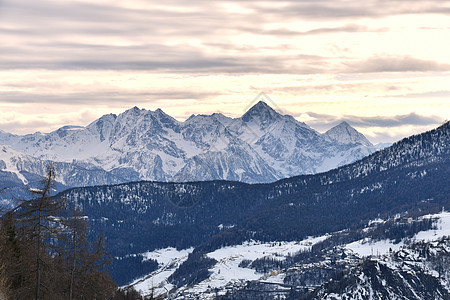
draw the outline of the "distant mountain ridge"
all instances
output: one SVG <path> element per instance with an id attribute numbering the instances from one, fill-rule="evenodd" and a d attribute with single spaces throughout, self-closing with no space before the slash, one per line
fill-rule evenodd
<path id="1" fill-rule="evenodd" d="M 224 179 L 253 183 L 272 182 L 282 178 L 303 174 L 312 174 L 328 170 L 357 160 L 374 152 L 376 148 L 361 134 L 346 123 L 342 123 L 322 135 L 304 123 L 296 121 L 292 116 L 279 114 L 264 102 L 260 101 L 239 118 L 230 118 L 218 113 L 210 115 L 193 115 L 185 121 L 181 122 L 164 113 L 161 109 L 151 111 L 134 107 L 118 115 L 111 114 L 105 115 L 85 127 L 77 126 L 66 126 L 47 134 L 37 133 L 20 136 L 0 131 L 0 145 L 5 145 L 16 152 L 15 159 L 0 152 L 0 160 L 9 165 L 8 169 L 2 168 L 3 172 L 13 172 L 8 175 L 23 181 L 26 172 L 40 177 L 44 172 L 28 164 L 20 164 L 16 162 L 30 157 L 40 161 L 52 161 L 66 164 L 83 165 L 86 170 L 102 170 L 103 174 L 94 181 L 78 180 L 62 176 L 59 181 L 67 186 L 86 186 L 94 184 L 110 184 L 138 180 L 171 181 L 179 182 Z M 64 170 L 68 166 L 64 165 L 62 174 L 67 174 Z"/>
<path id="2" fill-rule="evenodd" d="M 324 136 L 329 140 L 343 144 L 349 144 L 353 143 L 357 144 L 361 144 L 368 147 L 373 147 L 372 143 L 362 134 L 357 131 L 346 122 L 345 121 L 332 128 L 325 132 Z"/>

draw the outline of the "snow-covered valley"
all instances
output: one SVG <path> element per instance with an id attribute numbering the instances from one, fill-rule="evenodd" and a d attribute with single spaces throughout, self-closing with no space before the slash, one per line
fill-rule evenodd
<path id="1" fill-rule="evenodd" d="M 277 291 L 276 295 L 282 299 L 290 299 L 291 289 L 311 291 L 319 287 L 330 278 L 320 278 L 320 269 L 329 270 L 334 265 L 339 272 L 342 266 L 349 270 L 357 267 L 366 260 L 377 261 L 397 269 L 397 263 L 392 262 L 392 257 L 398 253 L 411 253 L 410 246 L 419 243 L 435 243 L 440 240 L 450 237 L 450 212 L 442 212 L 437 214 L 426 215 L 415 219 L 409 218 L 396 218 L 389 220 L 377 220 L 366 225 L 360 232 L 367 233 L 367 237 L 347 243 L 333 244 L 328 248 L 322 248 L 320 259 L 313 261 L 307 259 L 293 263 L 292 258 L 303 253 L 310 253 L 314 251 L 313 246 L 343 234 L 345 231 L 338 232 L 294 242 L 266 242 L 248 241 L 239 245 L 223 247 L 204 255 L 215 260 L 215 264 L 208 269 L 209 275 L 206 279 L 187 286 L 178 287 L 169 282 L 169 278 L 183 262 L 187 260 L 193 249 L 179 250 L 172 248 L 161 249 L 142 254 L 144 258 L 152 258 L 157 260 L 160 265 L 158 270 L 130 284 L 143 295 L 163 295 L 171 299 L 210 299 L 218 296 L 237 295 L 238 291 L 248 289 L 249 285 L 257 285 L 268 286 Z M 419 231 L 412 236 L 403 238 L 399 241 L 377 237 L 371 237 L 369 233 L 374 231 L 380 226 L 390 221 L 394 226 L 399 226 L 405 222 L 412 224 L 428 219 L 433 225 L 431 229 Z M 301 277 L 302 273 L 311 272 L 311 270 L 318 273 L 316 282 L 308 286 L 292 284 L 292 278 Z M 268 262 L 265 272 L 261 272 L 254 263 L 263 260 Z M 432 276 L 439 277 L 431 271 Z M 445 287 L 450 290 L 450 284 Z"/>

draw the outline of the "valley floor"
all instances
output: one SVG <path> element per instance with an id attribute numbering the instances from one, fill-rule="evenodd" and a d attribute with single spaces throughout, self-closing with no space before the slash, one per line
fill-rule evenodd
<path id="1" fill-rule="evenodd" d="M 350 235 L 344 231 L 294 242 L 279 242 L 263 243 L 255 241 L 249 241 L 240 245 L 224 247 L 206 254 L 207 257 L 215 260 L 214 265 L 208 269 L 208 278 L 185 286 L 177 286 L 170 282 L 169 278 L 188 257 L 194 249 L 177 250 L 173 248 L 162 249 L 142 254 L 145 259 L 154 259 L 158 261 L 159 269 L 147 276 L 130 284 L 143 295 L 149 295 L 153 293 L 175 299 L 210 299 L 219 295 L 227 299 L 231 295 L 230 299 L 245 299 L 239 291 L 258 289 L 268 295 L 276 294 L 283 299 L 301 295 L 311 291 L 323 284 L 337 272 L 347 271 L 358 266 L 366 260 L 385 261 L 390 257 L 417 243 L 430 243 L 450 236 L 450 211 L 437 214 L 423 216 L 416 219 L 397 217 L 391 220 L 375 220 L 371 222 L 357 234 L 353 235 L 363 238 L 347 241 L 340 244 L 331 240 L 337 240 Z M 432 220 L 433 225 L 431 229 L 420 231 L 409 237 L 405 237 L 399 240 L 375 237 L 373 233 L 384 226 L 388 228 L 405 228 L 409 224 L 411 228 L 423 220 Z M 322 245 L 328 240 L 329 245 Z"/>

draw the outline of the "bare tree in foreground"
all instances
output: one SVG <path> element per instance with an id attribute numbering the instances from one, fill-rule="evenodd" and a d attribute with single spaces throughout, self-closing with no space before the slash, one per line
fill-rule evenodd
<path id="1" fill-rule="evenodd" d="M 9 299 L 110 299 L 117 289 L 117 285 L 108 274 L 102 271 L 102 267 L 108 260 L 102 237 L 96 242 L 90 242 L 88 238 L 87 221 L 75 204 L 69 205 L 60 197 L 55 197 L 51 195 L 55 181 L 55 169 L 50 165 L 47 169 L 46 175 L 41 184 L 41 188 L 30 190 L 33 196 L 28 200 L 20 200 L 18 208 L 0 214 L 0 279 L 0 294 L 3 290 Z"/>

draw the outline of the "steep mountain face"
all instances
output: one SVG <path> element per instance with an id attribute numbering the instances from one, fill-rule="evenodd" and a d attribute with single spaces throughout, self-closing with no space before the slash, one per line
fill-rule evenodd
<path id="1" fill-rule="evenodd" d="M 72 189 L 59 195 L 81 206 L 89 217 L 93 231 L 106 233 L 109 250 L 113 256 L 124 256 L 167 247 L 187 248 L 196 247 L 195 252 L 210 252 L 227 245 L 236 245 L 252 239 L 265 242 L 301 240 L 313 235 L 320 235 L 349 228 L 379 217 L 390 216 L 406 211 L 412 212 L 438 210 L 449 207 L 450 186 L 447 181 L 450 176 L 450 122 L 435 130 L 407 138 L 386 149 L 377 152 L 355 163 L 321 174 L 299 176 L 267 184 L 251 184 L 221 181 L 176 183 L 139 182 L 109 186 Z"/>
<path id="2" fill-rule="evenodd" d="M 138 180 L 138 176 L 131 176 L 123 177 L 119 174 L 112 172 L 108 172 L 91 164 L 77 161 L 71 163 L 59 162 L 54 162 L 47 160 L 41 160 L 19 152 L 7 146 L 0 146 L 0 175 L 2 187 L 6 187 L 1 196 L 5 199 L 13 199 L 22 198 L 29 196 L 27 190 L 23 186 L 27 186 L 31 188 L 39 187 L 41 178 L 46 174 L 47 167 L 52 163 L 57 171 L 56 182 L 55 190 L 63 190 L 73 186 L 91 186 L 125 182 Z"/>
<path id="3" fill-rule="evenodd" d="M 240 118 L 229 118 L 221 114 L 203 115 L 194 115 L 184 122 L 179 122 L 159 109 L 155 111 L 149 111 L 135 107 L 117 116 L 112 114 L 104 116 L 85 127 L 73 126 L 66 126 L 47 134 L 38 133 L 21 136 L 0 132 L 0 145 L 6 145 L 15 150 L 35 159 L 65 163 L 82 163 L 90 169 L 101 169 L 107 173 L 117 177 L 119 182 L 124 182 L 129 179 L 164 181 L 198 181 L 222 179 L 229 180 L 237 180 L 251 183 L 268 182 L 291 176 L 321 172 L 352 162 L 374 152 L 376 148 L 348 124 L 339 126 L 322 135 L 290 116 L 280 114 L 263 102 L 259 102 Z M 14 174 L 21 177 L 20 172 L 29 172 L 38 176 L 42 173 L 35 173 L 25 165 Z M 79 182 L 72 180 L 72 186 L 84 186 L 91 184 L 82 178 Z M 71 178 L 60 178 L 62 183 L 68 183 Z M 112 184 L 118 182 L 113 180 L 106 183 Z"/>
<path id="4" fill-rule="evenodd" d="M 360 144 L 369 147 L 374 146 L 368 141 L 366 137 L 357 131 L 353 128 L 346 122 L 343 122 L 324 133 L 325 138 L 338 143 L 345 144 Z"/>
<path id="5" fill-rule="evenodd" d="M 243 140 L 247 141 L 271 166 L 283 175 L 277 178 L 309 173 L 315 173 L 322 168 L 325 161 L 331 154 L 335 147 L 334 143 L 328 143 L 320 134 L 309 127 L 305 124 L 297 121 L 291 116 L 279 114 L 263 102 L 259 102 L 239 119 L 229 125 L 230 129 L 238 135 Z M 303 172 L 298 173 L 299 169 Z"/>

